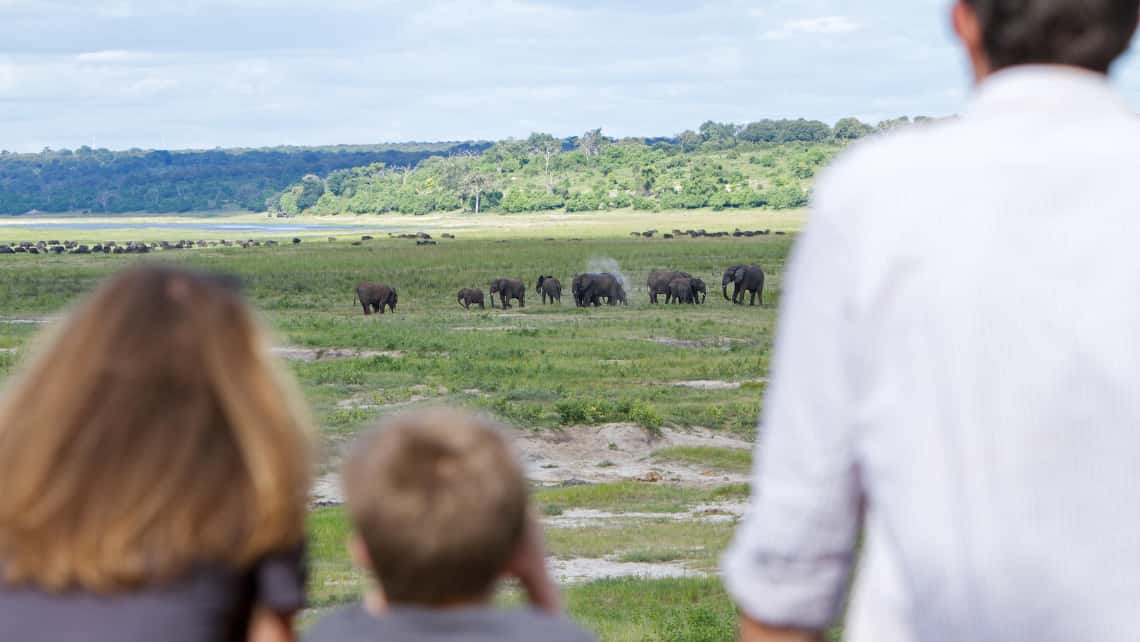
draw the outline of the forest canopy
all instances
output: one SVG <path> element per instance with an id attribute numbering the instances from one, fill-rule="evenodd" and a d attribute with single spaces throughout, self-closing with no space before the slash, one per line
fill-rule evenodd
<path id="1" fill-rule="evenodd" d="M 495 142 L 461 142 L 193 151 L 80 149 L 46 150 L 34 155 L 0 151 L 0 216 L 33 212 L 74 212 L 97 214 L 132 212 L 170 213 L 238 208 L 254 211 L 278 211 L 293 214 L 386 213 L 421 214 L 444 211 L 497 211 L 506 213 L 563 209 L 569 212 L 629 208 L 641 210 L 750 207 L 793 208 L 805 205 L 816 172 L 851 141 L 928 119 L 903 117 L 871 125 L 849 117 L 833 125 L 811 120 L 763 120 L 744 124 L 709 122 L 671 137 L 614 139 L 598 128 L 566 139 L 543 133 Z"/>
<path id="2" fill-rule="evenodd" d="M 281 194 L 275 206 L 291 214 L 422 214 L 451 211 L 511 213 L 563 209 L 568 212 L 631 208 L 640 210 L 754 208 L 788 209 L 806 206 L 815 174 L 851 141 L 913 122 L 907 117 L 872 126 L 847 117 L 833 127 L 816 120 L 767 120 L 744 124 L 708 122 L 669 138 L 611 138 L 599 128 L 562 140 L 545 133 L 535 133 L 527 138 L 500 140 L 481 153 L 456 153 L 426 159 L 416 167 L 392 167 L 382 163 L 331 172 L 327 176 L 308 175 Z"/>
<path id="3" fill-rule="evenodd" d="M 481 151 L 490 143 L 414 143 L 401 145 L 304 148 L 239 149 L 199 151 L 132 150 L 114 151 L 84 147 L 74 150 L 45 150 L 37 154 L 15 154 L 0 150 L 0 214 L 21 214 L 31 211 L 54 212 L 86 212 L 94 214 L 133 212 L 182 212 L 234 208 L 265 211 L 268 200 L 275 201 L 281 191 L 310 173 L 324 175 L 339 169 L 380 162 L 392 167 L 413 166 L 433 155 Z"/>

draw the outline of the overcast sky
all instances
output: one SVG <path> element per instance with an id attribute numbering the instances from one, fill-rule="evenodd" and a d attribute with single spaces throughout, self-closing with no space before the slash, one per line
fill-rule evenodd
<path id="1" fill-rule="evenodd" d="M 566 137 L 600 125 L 609 135 L 670 135 L 710 119 L 741 122 L 768 117 L 807 117 L 831 122 L 851 114 L 872 122 L 901 115 L 946 115 L 958 111 L 969 94 L 965 65 L 951 38 L 947 16 L 950 0 L 261 0 L 0 0 L 0 149 L 35 151 L 50 147 L 187 148 L 437 140 L 495 139 L 543 130 Z M 1117 69 L 1117 83 L 1134 104 L 1140 103 L 1140 60 L 1130 58 Z"/>

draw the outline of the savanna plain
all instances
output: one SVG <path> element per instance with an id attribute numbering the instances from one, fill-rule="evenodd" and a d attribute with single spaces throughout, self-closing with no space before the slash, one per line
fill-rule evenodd
<path id="1" fill-rule="evenodd" d="M 570 615 L 608 641 L 656 640 L 717 641 L 734 639 L 736 613 L 717 576 L 717 562 L 746 506 L 752 446 L 766 382 L 782 273 L 803 212 L 753 211 L 684 215 L 667 212 L 552 217 L 497 215 L 471 218 L 402 220 L 403 230 L 431 233 L 438 245 L 418 247 L 413 240 L 388 238 L 393 219 L 377 217 L 340 218 L 343 229 L 306 233 L 263 230 L 239 233 L 243 238 L 276 239 L 280 246 L 243 248 L 216 246 L 141 255 L 0 255 L 0 377 L 7 377 L 32 345 L 33 337 L 103 277 L 141 261 L 165 261 L 240 275 L 248 298 L 274 333 L 278 355 L 299 380 L 319 427 L 322 451 L 311 516 L 311 608 L 302 619 L 303 627 L 327 609 L 359 598 L 368 580 L 351 565 L 343 543 L 349 530 L 336 473 L 341 455 L 356 434 L 389 413 L 430 404 L 455 404 L 491 413 L 507 423 L 534 485 L 533 497 L 544 518 L 553 571 L 563 584 Z M 200 238 L 191 231 L 32 228 L 0 228 L 6 240 L 74 239 L 87 242 Z M 645 277 L 655 267 L 687 271 L 710 284 L 705 305 L 650 305 Z M 577 272 L 617 270 L 626 280 L 630 306 L 575 308 L 569 282 Z M 520 278 L 529 285 L 525 307 L 465 310 L 455 302 L 459 288 L 480 287 L 497 277 Z M 768 275 L 762 307 L 732 305 L 721 296 L 721 272 L 741 262 L 759 264 Z M 365 316 L 354 302 L 354 286 L 362 280 L 390 283 L 400 295 L 396 313 Z M 788 232 L 745 238 L 662 238 L 675 227 L 721 231 L 770 229 Z M 565 286 L 561 304 L 543 305 L 534 288 L 538 275 L 555 275 Z M 519 593 L 508 586 L 499 599 L 518 603 Z M 632 237 L 630 232 L 658 229 L 654 238 Z"/>

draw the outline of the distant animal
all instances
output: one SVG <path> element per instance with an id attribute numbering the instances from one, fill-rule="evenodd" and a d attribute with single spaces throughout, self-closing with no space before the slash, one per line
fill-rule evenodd
<path id="1" fill-rule="evenodd" d="M 620 279 L 612 273 L 588 273 L 576 276 L 572 284 L 572 292 L 575 298 L 575 302 L 578 307 L 600 306 L 603 298 L 608 305 L 628 304 L 626 293 Z"/>
<path id="2" fill-rule="evenodd" d="M 691 278 L 685 277 L 678 277 L 669 282 L 668 291 L 666 295 L 666 303 L 672 303 L 677 304 L 681 303 L 690 304 L 694 304 L 694 299 L 692 289 Z"/>
<path id="3" fill-rule="evenodd" d="M 658 296 L 662 294 L 668 295 L 670 282 L 677 278 L 691 278 L 690 274 L 686 272 L 659 269 L 651 271 L 647 279 L 647 287 L 649 294 L 651 304 L 658 304 Z"/>
<path id="4" fill-rule="evenodd" d="M 693 277 L 691 280 L 691 288 L 695 304 L 704 304 L 707 299 L 707 287 L 704 281 L 698 277 Z"/>
<path id="5" fill-rule="evenodd" d="M 663 235 L 665 239 L 674 239 L 675 237 L 675 235 L 670 233 L 667 233 Z"/>
<path id="6" fill-rule="evenodd" d="M 703 304 L 707 296 L 707 288 L 704 282 L 700 278 L 694 277 L 679 277 L 670 282 L 669 287 L 669 291 L 666 297 L 666 303 Z"/>
<path id="7" fill-rule="evenodd" d="M 508 309 L 511 307 L 510 302 L 513 299 L 518 300 L 520 308 L 525 308 L 525 302 L 526 286 L 521 280 L 505 278 L 494 279 L 490 284 L 489 291 L 492 308 L 494 308 L 494 296 L 499 293 L 503 309 Z"/>
<path id="8" fill-rule="evenodd" d="M 746 294 L 751 293 L 750 305 L 756 305 L 757 297 L 762 308 L 763 304 L 763 291 L 765 276 L 763 270 L 757 265 L 734 265 L 724 271 L 722 281 L 722 292 L 726 300 L 730 300 L 735 304 L 742 305 Z M 730 283 L 734 284 L 734 291 L 731 300 L 727 294 L 727 287 Z"/>
<path id="9" fill-rule="evenodd" d="M 380 283 L 361 282 L 355 289 L 354 304 L 358 301 L 362 305 L 364 316 L 376 312 L 383 315 L 387 306 L 394 314 L 398 301 L 397 291 L 388 285 Z"/>
<path id="10" fill-rule="evenodd" d="M 16 252 L 8 245 L 0 245 L 0 254 L 12 254 Z"/>
<path id="11" fill-rule="evenodd" d="M 330 236 L 329 238 L 328 236 L 328 242 L 332 243 L 337 241 L 336 237 L 334 237 Z"/>
<path id="12" fill-rule="evenodd" d="M 457 302 L 466 309 L 469 309 L 471 305 L 478 305 L 480 309 L 485 309 L 484 302 L 484 294 L 482 290 L 477 288 L 465 288 L 460 290 L 457 295 Z"/>
<path id="13" fill-rule="evenodd" d="M 361 237 L 361 241 L 368 241 L 373 240 L 374 237 L 370 235 L 364 235 Z"/>
<path id="14" fill-rule="evenodd" d="M 293 237 L 295 238 L 292 238 L 292 243 L 295 245 L 299 244 L 303 241 L 299 238 L 297 237 Z"/>
<path id="15" fill-rule="evenodd" d="M 536 292 L 541 295 L 542 303 L 546 305 L 548 298 L 550 303 L 561 302 L 561 297 L 562 287 L 560 281 L 556 278 L 552 276 L 540 276 L 537 281 L 536 288 Z"/>
<path id="16" fill-rule="evenodd" d="M 433 240 L 417 240 L 416 243 L 417 246 L 432 246 L 437 245 L 437 242 Z"/>
<path id="17" fill-rule="evenodd" d="M 455 239 L 455 235 L 448 233 L 443 233 L 442 235 L 441 233 L 441 238 L 446 239 Z"/>

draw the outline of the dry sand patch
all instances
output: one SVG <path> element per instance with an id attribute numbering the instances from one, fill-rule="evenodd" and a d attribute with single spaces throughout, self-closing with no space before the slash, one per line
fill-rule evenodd
<path id="1" fill-rule="evenodd" d="M 287 360 L 308 362 L 333 360 L 370 358 L 380 356 L 392 358 L 400 358 L 404 356 L 403 351 L 374 351 L 343 348 L 308 348 L 283 346 L 273 348 L 272 351 L 274 355 Z"/>

